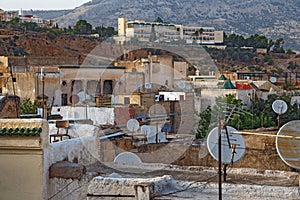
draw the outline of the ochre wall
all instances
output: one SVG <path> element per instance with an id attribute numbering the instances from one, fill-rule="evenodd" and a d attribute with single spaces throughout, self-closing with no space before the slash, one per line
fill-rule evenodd
<path id="1" fill-rule="evenodd" d="M 1 168 L 0 173 L 0 199 L 19 200 L 42 200 L 43 180 L 43 156 L 41 150 L 13 150 L 7 151 L 1 150 L 0 157 Z"/>

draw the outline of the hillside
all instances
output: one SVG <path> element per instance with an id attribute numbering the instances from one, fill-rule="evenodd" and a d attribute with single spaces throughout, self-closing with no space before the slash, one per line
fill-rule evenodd
<path id="1" fill-rule="evenodd" d="M 85 19 L 94 26 L 117 26 L 117 17 L 126 17 L 130 20 L 138 19 L 152 21 L 157 17 L 161 17 L 166 22 L 189 25 L 206 26 L 214 26 L 218 30 L 223 30 L 228 34 L 232 32 L 246 36 L 257 33 L 266 35 L 269 38 L 275 39 L 281 37 L 285 39 L 285 47 L 300 51 L 300 17 L 297 13 L 300 8 L 300 1 L 286 0 L 288 1 L 272 0 L 250 0 L 246 1 L 232 0 L 153 0 L 149 1 L 143 0 L 94 0 L 70 11 L 62 13 L 62 15 L 56 19 L 60 27 L 66 27 L 70 25 L 74 25 L 79 19 Z"/>
<path id="2" fill-rule="evenodd" d="M 50 57 L 52 56 L 57 57 L 73 57 L 80 58 L 81 63 L 85 57 L 93 48 L 99 44 L 99 41 L 87 38 L 77 36 L 67 35 L 61 35 L 54 38 L 49 37 L 46 33 L 32 32 L 32 31 L 24 33 L 17 32 L 0 29 L 0 45 L 0 55 L 7 56 L 27 56 Z M 3 35 L 5 32 L 7 35 Z"/>

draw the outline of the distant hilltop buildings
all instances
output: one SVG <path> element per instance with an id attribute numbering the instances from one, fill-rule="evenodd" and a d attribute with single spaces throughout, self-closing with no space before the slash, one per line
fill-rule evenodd
<path id="1" fill-rule="evenodd" d="M 187 44 L 213 45 L 213 46 L 222 45 L 224 41 L 224 31 L 216 31 L 214 27 L 188 26 L 167 23 L 161 22 L 147 22 L 140 20 L 129 21 L 125 18 L 118 18 L 118 36 L 114 37 L 117 44 L 122 44 L 131 40 L 134 38 L 141 42 L 169 42 L 182 41 Z"/>
<path id="2" fill-rule="evenodd" d="M 8 12 L 10 11 L 5 11 L 2 9 L 0 9 L 0 21 L 9 21 L 17 17 L 19 17 L 18 12 L 14 11 Z"/>
<path id="3" fill-rule="evenodd" d="M 21 9 L 19 12 L 15 11 L 5 11 L 2 9 L 0 9 L 0 21 L 10 21 L 16 18 L 20 18 L 18 19 L 22 22 L 33 22 L 41 26 L 55 26 L 56 24 L 54 20 L 46 20 L 39 17 L 35 15 L 27 14 L 28 15 L 23 15 L 23 13 Z"/>

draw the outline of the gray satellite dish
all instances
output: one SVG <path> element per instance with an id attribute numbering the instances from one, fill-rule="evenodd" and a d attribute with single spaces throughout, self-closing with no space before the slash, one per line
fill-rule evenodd
<path id="1" fill-rule="evenodd" d="M 187 84 L 185 88 L 188 90 L 191 90 L 192 88 L 193 87 L 189 84 Z"/>
<path id="2" fill-rule="evenodd" d="M 277 80 L 276 77 L 271 77 L 270 80 L 271 83 L 276 83 Z"/>
<path id="3" fill-rule="evenodd" d="M 183 81 L 180 81 L 178 84 L 178 88 L 180 89 L 184 89 L 186 85 L 187 84 Z"/>
<path id="4" fill-rule="evenodd" d="M 285 113 L 287 110 L 287 105 L 285 101 L 281 100 L 275 100 L 272 105 L 272 108 L 274 112 L 280 115 Z"/>
<path id="5" fill-rule="evenodd" d="M 141 159 L 136 154 L 129 152 L 124 152 L 119 154 L 115 157 L 114 162 L 120 164 L 133 165 L 137 165 L 142 163 Z"/>
<path id="6" fill-rule="evenodd" d="M 226 164 L 230 164 L 232 162 L 230 161 L 236 162 L 238 161 L 244 156 L 245 152 L 245 143 L 243 138 L 242 135 L 237 134 L 233 134 L 230 132 L 238 132 L 235 128 L 228 126 L 227 127 L 229 139 L 231 145 L 236 145 L 235 153 L 233 153 L 233 149 L 229 147 L 225 128 L 221 130 L 221 134 L 222 148 L 221 153 L 222 151 L 221 159 L 222 163 Z M 218 131 L 218 127 L 217 127 L 210 131 L 210 132 L 207 139 L 207 145 L 209 152 L 214 159 L 218 160 L 218 142 L 219 136 Z"/>
<path id="7" fill-rule="evenodd" d="M 139 128 L 139 122 L 135 119 L 129 119 L 127 122 L 127 128 L 128 130 L 133 132 L 138 130 Z"/>
<path id="8" fill-rule="evenodd" d="M 299 137 L 300 124 L 300 120 L 294 120 L 296 121 L 291 121 L 282 126 L 280 130 L 278 131 L 276 141 L 276 147 L 278 154 L 283 161 L 289 166 L 296 169 L 300 169 L 300 141 L 298 138 L 296 139 L 292 137 Z"/>

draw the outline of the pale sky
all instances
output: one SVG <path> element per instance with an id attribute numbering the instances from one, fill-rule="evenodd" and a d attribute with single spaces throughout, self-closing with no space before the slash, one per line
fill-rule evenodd
<path id="1" fill-rule="evenodd" d="M 49 10 L 68 9 L 72 9 L 81 5 L 87 2 L 92 1 L 90 0 L 0 0 L 0 9 L 2 9 L 6 11 L 13 10 L 21 10 L 19 9 L 27 10 L 31 10 L 29 9 L 36 10 Z"/>

